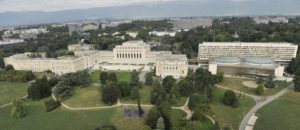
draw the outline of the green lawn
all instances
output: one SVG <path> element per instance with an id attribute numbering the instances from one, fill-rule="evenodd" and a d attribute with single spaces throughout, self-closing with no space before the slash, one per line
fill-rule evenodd
<path id="1" fill-rule="evenodd" d="M 141 98 L 140 100 L 141 104 L 151 104 L 150 102 L 150 98 L 152 89 L 153 88 L 149 86 L 145 86 L 141 88 L 140 87 L 139 91 Z M 120 102 L 121 101 L 122 103 L 126 103 L 135 104 L 138 102 L 135 100 L 133 100 L 129 97 L 125 98 L 121 98 Z"/>
<path id="2" fill-rule="evenodd" d="M 101 101 L 101 96 L 100 87 L 98 86 L 88 86 L 90 87 L 80 88 L 76 88 L 74 92 L 74 95 L 70 98 L 64 101 L 65 104 L 71 107 L 91 107 L 108 106 Z"/>
<path id="3" fill-rule="evenodd" d="M 255 90 L 254 88 L 250 88 L 243 85 L 242 83 L 245 81 L 254 81 L 253 79 L 249 79 L 235 78 L 231 78 L 225 77 L 223 81 L 224 82 L 219 83 L 218 85 L 229 88 L 240 91 L 255 95 Z M 270 96 L 275 94 L 278 93 L 278 92 L 291 84 L 291 82 L 281 82 L 281 84 L 280 82 L 276 88 L 269 89 L 265 88 L 264 95 L 265 96 Z"/>
<path id="4" fill-rule="evenodd" d="M 66 110 L 62 108 L 57 108 L 59 109 L 49 113 L 45 112 L 44 104 L 43 101 L 36 101 L 34 102 L 29 102 L 26 108 L 28 114 L 24 118 L 18 119 L 9 116 L 11 107 L 7 107 L 0 109 L 0 129 L 7 130 L 92 130 L 104 124 L 113 123 L 116 118 L 117 108 L 111 109 L 92 110 L 88 111 L 72 111 Z"/>
<path id="5" fill-rule="evenodd" d="M 251 108 L 255 105 L 255 101 L 253 99 L 246 97 L 241 97 L 240 102 L 240 107 L 238 108 L 234 108 L 224 105 L 222 101 L 223 97 L 225 91 L 221 89 L 217 88 L 214 91 L 213 99 L 214 97 L 214 99 L 211 105 L 212 110 L 214 113 L 214 114 L 213 118 L 220 123 L 221 126 L 227 126 L 231 127 L 235 130 L 238 130 L 239 125 L 243 118 Z"/>
<path id="6" fill-rule="evenodd" d="M 253 94 L 255 89 L 254 88 L 250 88 L 243 85 L 242 83 L 245 81 L 253 81 L 252 79 L 248 79 L 236 78 L 232 78 L 224 77 L 224 80 L 220 83 L 218 85 L 229 88 L 240 91 L 248 93 L 252 93 Z"/>
<path id="7" fill-rule="evenodd" d="M 260 110 L 258 111 L 259 117 L 254 128 L 254 130 L 298 130 L 300 129 L 300 125 L 299 121 L 300 113 L 299 109 L 300 107 L 300 93 L 289 92 L 288 93 L 278 99 L 267 105 Z"/>
<path id="8" fill-rule="evenodd" d="M 131 73 L 129 72 L 115 72 L 119 81 L 128 82 L 130 82 L 131 77 Z M 99 78 L 101 71 L 95 71 L 90 74 L 90 78 L 92 82 L 97 83 L 99 82 Z"/>
<path id="9" fill-rule="evenodd" d="M 278 93 L 278 92 L 292 84 L 292 82 L 282 82 L 278 84 L 276 88 L 269 89 L 265 89 L 264 95 L 266 96 L 270 96 L 275 94 Z"/>
<path id="10" fill-rule="evenodd" d="M 25 83 L 11 82 L 0 82 L 0 105 L 1 105 L 11 102 L 12 99 L 23 97 L 23 96 L 27 95 L 27 89 L 29 85 L 29 83 Z"/>

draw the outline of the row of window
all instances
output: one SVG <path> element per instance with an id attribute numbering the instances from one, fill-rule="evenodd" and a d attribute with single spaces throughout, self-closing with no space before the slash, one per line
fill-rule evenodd
<path id="1" fill-rule="evenodd" d="M 124 54 L 117 54 L 117 58 L 142 58 L 142 54 L 126 54 L 122 53 Z"/>

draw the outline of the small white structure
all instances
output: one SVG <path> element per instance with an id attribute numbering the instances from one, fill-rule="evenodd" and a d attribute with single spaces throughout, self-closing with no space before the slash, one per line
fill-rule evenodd
<path id="1" fill-rule="evenodd" d="M 148 33 L 150 34 L 148 35 L 153 35 L 161 37 L 164 36 L 168 36 L 175 37 L 176 33 L 177 32 L 170 32 L 162 31 L 164 32 L 158 31 L 152 31 Z"/>
<path id="2" fill-rule="evenodd" d="M 138 32 L 126 32 L 126 34 L 127 34 L 133 38 L 136 38 L 138 34 Z"/>

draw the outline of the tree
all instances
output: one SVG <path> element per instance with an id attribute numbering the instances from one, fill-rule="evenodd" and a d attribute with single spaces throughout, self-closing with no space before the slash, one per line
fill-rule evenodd
<path id="1" fill-rule="evenodd" d="M 132 89 L 130 97 L 132 98 L 130 99 L 140 99 L 140 95 L 139 90 L 138 88 L 133 88 L 135 89 Z"/>
<path id="2" fill-rule="evenodd" d="M 158 121 L 157 119 L 156 130 L 165 130 L 164 119 L 161 117 L 159 117 Z"/>
<path id="3" fill-rule="evenodd" d="M 194 110 L 198 104 L 203 103 L 203 101 L 201 101 L 201 97 L 198 93 L 194 93 L 190 96 L 189 100 L 189 104 L 188 102 L 189 109 Z"/>
<path id="4" fill-rule="evenodd" d="M 116 74 L 117 73 L 109 73 L 108 76 L 108 81 L 113 82 L 118 82 L 118 80 Z"/>
<path id="5" fill-rule="evenodd" d="M 7 65 L 5 68 L 6 71 L 10 71 L 14 70 L 14 67 L 11 65 Z"/>
<path id="6" fill-rule="evenodd" d="M 172 76 L 168 76 L 164 78 L 163 81 L 163 87 L 166 92 L 169 93 L 173 86 L 176 82 L 176 78 L 175 80 Z"/>
<path id="7" fill-rule="evenodd" d="M 300 92 L 300 68 L 297 68 L 294 79 L 294 91 L 296 92 Z"/>
<path id="8" fill-rule="evenodd" d="M 184 79 L 184 80 L 179 81 L 178 86 L 178 91 L 181 96 L 187 96 L 191 95 L 191 94 L 193 91 L 193 85 L 191 81 L 189 80 Z"/>
<path id="9" fill-rule="evenodd" d="M 132 71 L 131 73 L 131 77 L 130 86 L 133 88 L 137 88 L 141 87 L 141 85 L 139 81 L 139 73 L 136 71 Z"/>
<path id="10" fill-rule="evenodd" d="M 19 99 L 14 99 L 12 102 L 11 116 L 17 118 L 21 118 L 25 116 L 26 115 L 26 111 L 21 100 Z"/>
<path id="11" fill-rule="evenodd" d="M 106 83 L 108 79 L 108 73 L 106 72 L 101 72 L 100 75 L 100 80 L 101 84 L 106 84 Z"/>
<path id="12" fill-rule="evenodd" d="M 146 85 L 152 85 L 153 81 L 153 73 L 152 72 L 148 72 L 146 75 L 145 82 Z"/>
<path id="13" fill-rule="evenodd" d="M 204 120 L 206 119 L 205 115 L 208 115 L 212 113 L 211 109 L 209 105 L 210 104 L 198 104 L 194 109 L 192 117 L 192 120 Z"/>
<path id="14" fill-rule="evenodd" d="M 102 98 L 101 98 L 104 103 L 107 104 L 111 105 L 117 102 L 118 98 L 120 97 L 120 93 L 121 93 L 117 85 L 118 84 L 111 82 L 113 83 L 109 83 L 107 84 L 103 87 L 102 88 Z"/>
<path id="15" fill-rule="evenodd" d="M 60 77 L 61 82 L 67 86 L 73 87 L 74 86 L 78 86 L 85 87 L 89 85 L 91 81 L 89 77 L 89 74 L 87 70 L 83 70 L 85 71 L 80 71 L 78 72 L 65 74 Z"/>
<path id="16" fill-rule="evenodd" d="M 288 66 L 286 70 L 287 70 L 288 73 L 293 74 L 294 74 L 295 71 L 297 67 L 296 63 L 296 59 L 294 58 L 292 58 L 291 61 L 290 61 Z"/>
<path id="17" fill-rule="evenodd" d="M 157 80 L 154 81 L 152 87 L 153 85 L 153 90 L 151 92 L 150 98 L 151 104 L 157 104 L 159 101 L 168 100 L 167 97 L 167 95 L 165 91 L 162 87 L 159 81 Z"/>
<path id="18" fill-rule="evenodd" d="M 144 113 L 143 109 L 142 108 L 140 103 L 140 99 L 138 99 L 138 105 L 139 117 L 143 117 Z"/>
<path id="19" fill-rule="evenodd" d="M 147 125 L 153 129 L 157 128 L 156 127 L 156 124 L 159 117 L 161 117 L 161 115 L 159 111 L 158 112 L 157 107 L 152 107 L 149 112 L 146 118 L 145 123 Z"/>
<path id="20" fill-rule="evenodd" d="M 54 93 L 56 96 L 57 97 L 61 100 L 64 100 L 70 98 L 73 94 L 73 87 L 68 86 L 61 82 L 57 84 L 55 88 Z"/>
<path id="21" fill-rule="evenodd" d="M 239 106 L 239 102 L 237 97 L 235 93 L 231 90 L 227 90 L 224 94 L 223 102 L 224 104 L 229 106 L 238 107 Z"/>
<path id="22" fill-rule="evenodd" d="M 147 126 L 149 125 L 144 125 L 142 129 L 143 130 L 152 130 L 151 127 Z"/>
<path id="23" fill-rule="evenodd" d="M 160 100 L 162 101 L 158 101 L 156 105 L 159 112 L 160 112 L 161 116 L 164 120 L 165 128 L 166 130 L 170 130 L 171 126 L 170 117 L 171 107 L 170 103 L 166 100 Z"/>
<path id="24" fill-rule="evenodd" d="M 271 75 L 270 74 L 267 80 L 264 85 L 265 87 L 270 88 L 275 88 L 276 86 L 275 82 L 274 81 L 274 77 Z"/>
<path id="25" fill-rule="evenodd" d="M 218 83 L 222 82 L 224 78 L 224 74 L 220 72 L 219 72 L 215 75 L 216 83 Z"/>
<path id="26" fill-rule="evenodd" d="M 260 85 L 256 88 L 255 93 L 258 95 L 262 95 L 264 92 L 264 87 L 261 85 Z"/>
<path id="27" fill-rule="evenodd" d="M 123 97 L 127 97 L 131 95 L 132 89 L 127 82 L 120 82 L 119 85 L 118 85 L 121 92 L 121 96 Z"/>
<path id="28" fill-rule="evenodd" d="M 48 81 L 46 77 L 45 76 L 41 79 L 37 79 L 36 82 L 32 83 L 30 87 L 27 90 L 28 94 L 28 98 L 33 100 L 37 100 L 42 98 L 47 97 L 51 95 L 51 90 L 53 86 L 50 86 Z"/>

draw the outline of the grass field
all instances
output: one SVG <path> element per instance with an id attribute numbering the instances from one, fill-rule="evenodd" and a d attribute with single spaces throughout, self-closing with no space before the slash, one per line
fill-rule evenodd
<path id="1" fill-rule="evenodd" d="M 70 98 L 64 101 L 65 104 L 71 107 L 91 107 L 108 106 L 101 101 L 101 96 L 100 87 L 98 86 L 88 86 L 90 87 L 80 88 L 76 88 L 74 92 L 74 95 Z"/>
<path id="2" fill-rule="evenodd" d="M 18 119 L 9 116 L 11 107 L 0 108 L 0 123 L 1 121 L 0 129 L 7 130 L 92 130 L 104 124 L 113 123 L 116 119 L 116 113 L 118 112 L 116 108 L 114 109 L 91 110 L 89 111 L 71 111 L 60 108 L 59 109 L 49 113 L 46 113 L 45 110 L 43 100 L 39 101 L 31 102 L 26 106 L 27 114 L 24 118 Z"/>
<path id="3" fill-rule="evenodd" d="M 299 130 L 300 126 L 299 122 L 300 112 L 299 110 L 300 106 L 300 93 L 289 92 L 288 93 L 278 99 L 277 99 L 264 107 L 260 110 L 258 111 L 259 117 L 254 128 L 254 130 Z"/>
<path id="4" fill-rule="evenodd" d="M 131 76 L 130 72 L 115 72 L 119 81 L 128 82 L 130 82 Z M 90 74 L 90 78 L 92 82 L 97 83 L 99 82 L 99 78 L 101 71 L 95 71 Z"/>
<path id="5" fill-rule="evenodd" d="M 29 85 L 29 83 L 25 83 L 9 82 L 0 82 L 0 105 L 1 105 L 11 102 L 12 99 L 19 98 L 24 96 L 27 95 L 27 89 Z"/>
<path id="6" fill-rule="evenodd" d="M 240 107 L 238 108 L 234 108 L 224 105 L 222 101 L 223 97 L 225 91 L 221 89 L 216 88 L 214 91 L 214 95 L 213 96 L 214 100 L 212 104 L 211 105 L 212 110 L 214 113 L 214 119 L 219 122 L 221 126 L 228 126 L 234 129 L 234 130 L 238 130 L 239 125 L 243 118 L 251 108 L 255 105 L 255 101 L 253 99 L 246 97 L 241 97 L 240 102 Z"/>

